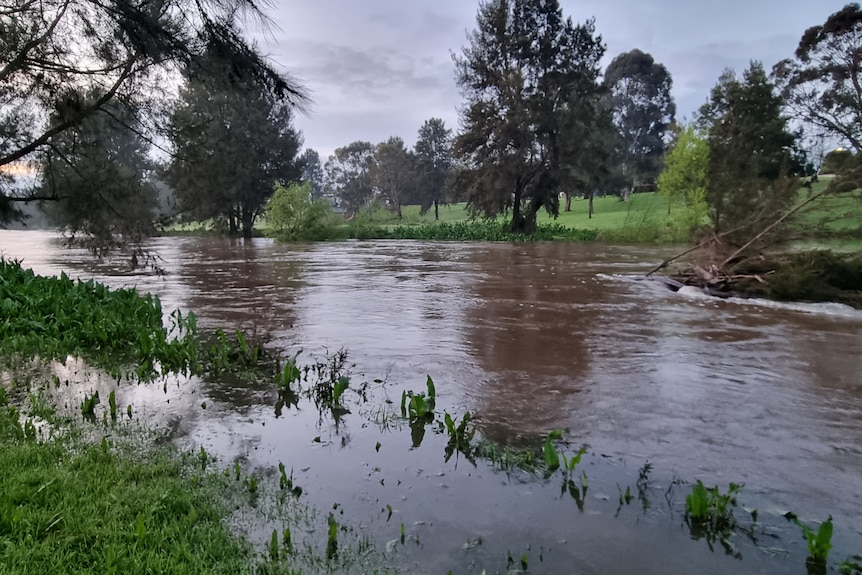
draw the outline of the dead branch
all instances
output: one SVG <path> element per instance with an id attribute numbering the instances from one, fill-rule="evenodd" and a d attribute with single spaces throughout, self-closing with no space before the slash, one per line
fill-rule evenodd
<path id="1" fill-rule="evenodd" d="M 725 267 L 755 242 L 800 209 L 819 197 L 823 195 L 824 192 L 819 192 L 799 203 L 789 211 L 768 226 L 746 243 L 735 251 L 732 255 L 727 258 L 722 262 L 721 267 Z"/>

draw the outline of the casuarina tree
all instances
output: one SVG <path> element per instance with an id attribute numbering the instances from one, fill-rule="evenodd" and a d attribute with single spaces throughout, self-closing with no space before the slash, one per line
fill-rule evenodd
<path id="1" fill-rule="evenodd" d="M 566 170 L 573 159 L 566 151 L 564 140 L 571 137 L 567 119 L 585 108 L 593 108 L 600 89 L 598 85 L 599 61 L 605 50 L 600 37 L 596 36 L 593 20 L 577 26 L 564 16 L 557 0 L 487 0 L 479 6 L 476 29 L 468 35 L 468 45 L 455 58 L 456 80 L 466 101 L 461 112 L 463 129 L 455 141 L 455 155 L 461 165 L 455 184 L 466 194 L 470 211 L 475 215 L 490 217 L 511 211 L 511 230 L 527 233 L 535 229 L 537 213 L 543 208 L 553 215 L 559 212 L 559 195 Z"/>
<path id="2" fill-rule="evenodd" d="M 788 129 L 788 118 L 782 115 L 782 102 L 761 65 L 755 61 L 740 79 L 731 71 L 726 71 L 712 91 L 709 101 L 701 108 L 700 126 L 708 132 L 709 156 L 708 179 L 706 199 L 709 205 L 713 231 L 724 234 L 726 241 L 732 244 L 753 236 L 765 222 L 771 221 L 794 200 L 799 183 L 794 174 L 793 148 L 797 139 Z"/>
<path id="3" fill-rule="evenodd" d="M 435 213 L 435 220 L 439 220 L 439 203 L 445 202 L 447 185 L 452 175 L 454 167 L 454 161 L 452 155 L 452 141 L 451 130 L 446 128 L 444 120 L 438 118 L 432 118 L 425 121 L 419 130 L 416 144 L 414 148 L 416 159 L 417 182 L 421 213 L 425 214 L 433 205 Z"/>
<path id="4" fill-rule="evenodd" d="M 297 157 L 302 139 L 292 124 L 293 113 L 291 104 L 280 97 L 274 86 L 253 74 L 253 68 L 242 65 L 236 54 L 224 51 L 223 46 L 211 45 L 203 56 L 196 59 L 194 68 L 199 72 L 187 76 L 180 93 L 180 100 L 171 117 L 171 137 L 174 148 L 174 154 L 165 178 L 175 189 L 184 217 L 197 221 L 213 219 L 226 222 L 230 233 L 251 237 L 254 224 L 277 186 L 299 180 L 301 172 Z"/>
<path id="5" fill-rule="evenodd" d="M 240 56 L 236 62 L 287 99 L 300 104 L 306 98 L 295 80 L 277 70 L 253 50 L 238 31 L 237 21 L 267 23 L 259 2 L 252 0 L 114 0 L 107 2 L 99 0 L 9 0 L 0 9 L 0 170 L 6 175 L 23 171 L 45 160 L 38 155 L 51 149 L 61 134 L 76 127 L 116 100 L 137 114 L 122 121 L 129 130 L 159 141 L 161 103 L 169 98 L 177 70 L 187 68 L 203 46 L 221 46 L 226 51 Z M 14 185 L 10 177 L 1 177 L 0 184 L 0 217 L 15 215 L 13 206 L 35 199 L 33 191 Z M 40 195 L 44 201 L 59 199 Z"/>

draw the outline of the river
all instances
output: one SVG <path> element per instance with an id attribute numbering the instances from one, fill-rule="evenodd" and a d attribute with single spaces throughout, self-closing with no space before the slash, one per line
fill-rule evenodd
<path id="1" fill-rule="evenodd" d="M 835 304 L 783 304 L 757 300 L 721 300 L 677 294 L 641 276 L 675 249 L 566 243 L 505 244 L 372 241 L 290 245 L 263 239 L 159 238 L 150 245 L 165 273 L 129 272 L 122 260 L 98 261 L 80 251 L 63 248 L 52 232 L 1 231 L 0 251 L 42 274 L 66 274 L 160 295 L 164 310 L 194 310 L 201 325 L 265 335 L 273 346 L 309 359 L 346 348 L 356 381 L 371 381 L 372 402 L 334 426 L 309 409 L 288 409 L 276 416 L 274 389 L 251 389 L 226 382 L 199 382 L 190 390 L 128 390 L 124 399 L 163 423 L 177 437 L 262 469 L 284 461 L 312 503 L 325 509 L 335 503 L 379 544 L 398 538 L 403 523 L 410 543 L 395 551 L 411 570 L 433 573 L 505 570 L 507 551 L 517 559 L 526 554 L 534 573 L 804 573 L 805 543 L 797 529 L 779 516 L 789 509 L 811 524 L 834 517 L 836 562 L 862 549 L 862 312 Z M 470 411 L 481 436 L 504 445 L 539 445 L 548 430 L 563 429 L 572 448 L 589 447 L 582 466 L 590 480 L 582 512 L 568 494 L 561 498 L 559 480 L 496 471 L 486 462 L 443 461 L 444 436 L 432 434 L 416 448 L 407 427 L 385 413 L 396 413 L 402 390 L 423 390 L 427 374 L 436 382 L 439 409 L 457 415 Z M 742 507 L 756 507 L 764 530 L 757 544 L 742 536 L 734 541 L 741 558 L 693 539 L 682 518 L 684 496 L 697 478 L 709 486 L 742 483 L 736 516 L 748 518 Z M 649 509 L 635 502 L 618 510 L 619 489 L 632 488 L 645 462 L 652 465 Z"/>

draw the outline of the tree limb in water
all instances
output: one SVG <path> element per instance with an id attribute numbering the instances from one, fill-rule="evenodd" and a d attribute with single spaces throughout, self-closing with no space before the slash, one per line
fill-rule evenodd
<path id="1" fill-rule="evenodd" d="M 823 195 L 825 191 L 816 194 L 799 203 L 794 207 L 760 232 L 738 249 L 729 257 L 724 260 L 720 267 L 723 268 L 736 258 L 746 249 L 763 236 L 796 212 L 814 200 Z M 702 241 L 695 246 L 688 249 L 665 260 L 655 268 L 645 275 L 648 277 L 659 271 L 672 262 L 686 255 L 702 248 L 708 243 Z M 750 223 L 744 225 L 714 236 L 708 241 L 716 241 L 720 238 L 738 231 L 750 225 Z"/>
<path id="2" fill-rule="evenodd" d="M 738 249 L 730 256 L 723 261 L 720 267 L 723 268 L 731 262 L 755 242 L 800 209 L 816 199 L 823 195 L 824 192 L 820 192 L 812 196 L 801 202 L 767 227 Z"/>

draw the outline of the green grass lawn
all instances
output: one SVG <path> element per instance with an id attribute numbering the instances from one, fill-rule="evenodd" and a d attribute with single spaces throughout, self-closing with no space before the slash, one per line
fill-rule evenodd
<path id="1" fill-rule="evenodd" d="M 815 200 L 796 215 L 793 225 L 795 229 L 802 231 L 809 237 L 825 238 L 834 237 L 849 239 L 857 238 L 862 240 L 862 189 L 853 192 L 837 195 L 825 195 Z M 799 201 L 803 200 L 810 195 L 824 191 L 829 184 L 829 180 L 822 180 L 813 184 L 810 189 L 804 188 L 800 190 Z"/>
<path id="2" fill-rule="evenodd" d="M 667 201 L 656 193 L 634 194 L 628 202 L 622 202 L 615 196 L 598 197 L 594 199 L 594 213 L 591 219 L 588 215 L 588 200 L 578 199 L 572 201 L 570 212 L 564 212 L 562 204 L 559 217 L 554 218 L 543 210 L 539 212 L 538 223 L 556 222 L 570 228 L 608 230 L 615 230 L 627 227 L 637 227 L 664 223 L 667 219 Z M 371 218 L 374 223 L 382 225 L 421 225 L 435 222 L 433 208 L 421 216 L 419 205 L 403 206 L 403 219 L 399 221 L 395 214 L 382 208 L 375 210 Z M 440 223 L 451 223 L 467 221 L 470 219 L 466 203 L 458 203 L 439 207 Z M 500 219 L 507 218 L 501 215 Z"/>
<path id="3" fill-rule="evenodd" d="M 589 201 L 582 198 L 573 199 L 570 212 L 564 211 L 564 203 L 558 217 L 554 218 L 542 209 L 538 216 L 538 224 L 552 223 L 578 230 L 598 230 L 600 240 L 621 243 L 661 243 L 684 242 L 689 240 L 674 220 L 675 213 L 668 214 L 668 200 L 656 193 L 637 193 L 624 203 L 614 196 L 594 198 L 592 218 L 588 214 Z M 826 241 L 839 240 L 846 242 L 862 241 L 862 189 L 839 196 L 825 195 L 817 199 L 794 216 L 791 225 L 801 239 Z M 397 226 L 421 226 L 435 223 L 433 208 L 423 215 L 418 205 L 402 206 L 402 220 L 383 206 L 379 205 L 369 212 L 364 212 L 361 217 L 364 224 L 392 229 Z M 439 223 L 454 224 L 471 220 L 466 203 L 448 204 L 439 207 Z M 168 233 L 183 234 L 201 234 L 212 229 L 208 224 L 174 225 Z M 825 179 L 799 190 L 799 201 L 826 189 L 830 181 Z M 268 228 L 265 219 L 260 218 L 255 229 L 265 235 Z M 509 216 L 501 214 L 496 221 L 505 222 Z"/>

